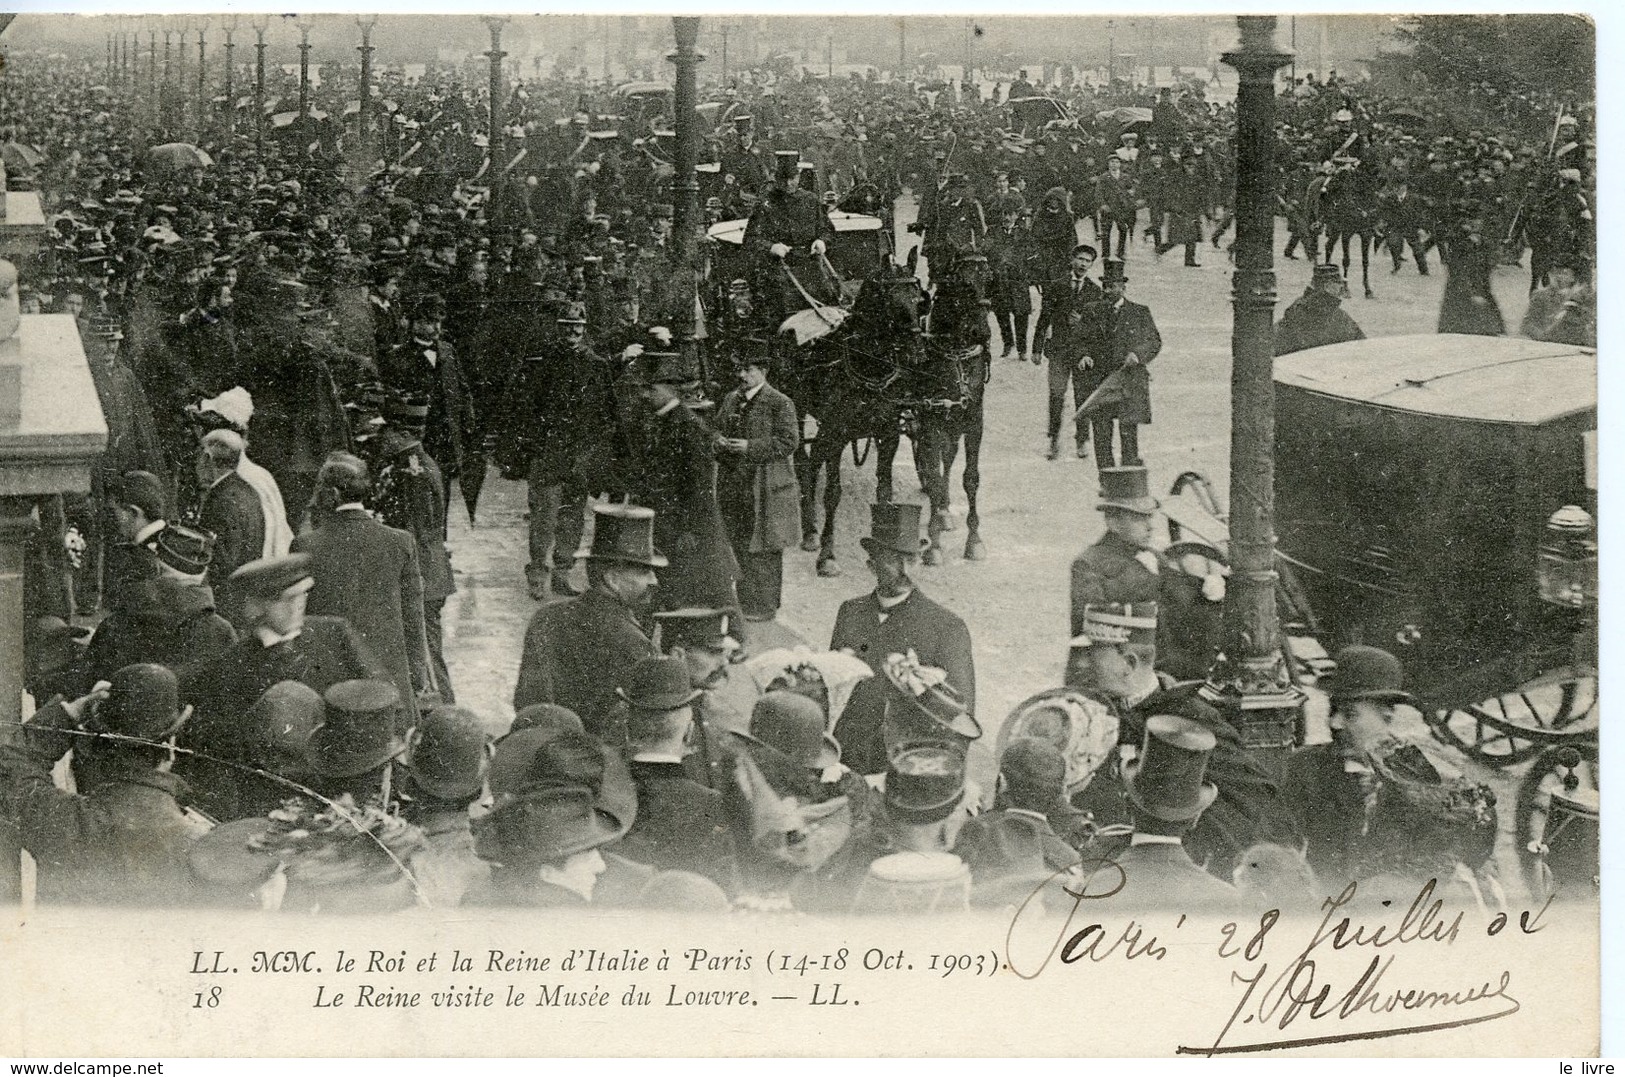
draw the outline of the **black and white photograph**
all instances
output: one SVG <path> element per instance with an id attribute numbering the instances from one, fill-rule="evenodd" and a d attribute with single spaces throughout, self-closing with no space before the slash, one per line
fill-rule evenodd
<path id="1" fill-rule="evenodd" d="M 711 13 L 435 14 L 0 13 L 0 951 L 0 1055 L 22 1058 L 690 1056 L 1605 1056 L 1599 698 L 1599 150 L 1598 21 L 1576 14 Z M 1074 1027 L 1079 991 L 1120 1006 L 1098 1029 Z"/>

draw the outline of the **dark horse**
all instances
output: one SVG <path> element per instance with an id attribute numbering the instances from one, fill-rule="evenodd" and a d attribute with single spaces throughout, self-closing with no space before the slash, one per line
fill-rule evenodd
<path id="1" fill-rule="evenodd" d="M 922 558 L 927 565 L 941 564 L 941 534 L 951 528 L 950 479 L 962 439 L 966 453 L 962 484 L 967 500 L 965 558 L 976 561 L 985 558 L 985 546 L 980 536 L 977 497 L 980 481 L 980 450 L 983 434 L 985 390 L 991 371 L 987 288 L 991 278 L 986 257 L 976 252 L 960 253 L 937 282 L 931 299 L 926 348 L 927 355 L 915 398 L 905 410 L 905 425 L 914 439 L 916 467 L 932 510 L 928 532 L 930 543 Z"/>
<path id="2" fill-rule="evenodd" d="M 848 317 L 824 337 L 799 346 L 781 335 L 780 386 L 793 398 L 801 415 L 814 418 L 818 430 L 798 455 L 804 551 L 818 553 L 817 572 L 822 576 L 840 576 L 835 550 L 835 518 L 842 497 L 841 456 L 848 445 L 854 446 L 854 464 L 863 465 L 855 445 L 866 440 L 876 453 L 878 499 L 891 500 L 891 469 L 899 446 L 905 405 L 911 398 L 925 354 L 922 331 L 928 297 L 915 275 L 916 254 L 903 265 L 886 261 L 874 275 L 865 280 Z M 823 527 L 817 527 L 818 474 L 825 475 Z"/>
<path id="3" fill-rule="evenodd" d="M 1357 170 L 1337 173 L 1327 185 L 1322 196 L 1321 216 L 1325 227 L 1324 263 L 1333 264 L 1334 246 L 1341 239 L 1343 275 L 1347 281 L 1351 263 L 1350 240 L 1358 235 L 1365 298 L 1375 298 L 1369 282 L 1369 258 L 1378 220 L 1378 200 L 1376 192 L 1362 174 Z"/>

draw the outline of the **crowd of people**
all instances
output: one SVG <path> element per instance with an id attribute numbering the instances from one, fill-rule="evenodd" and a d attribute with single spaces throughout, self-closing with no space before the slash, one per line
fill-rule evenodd
<path id="1" fill-rule="evenodd" d="M 107 87 L 110 70 L 15 55 L 0 86 L 8 146 L 26 147 L 53 225 L 39 258 L 20 272 L 23 309 L 77 317 L 110 435 L 88 498 L 45 501 L 29 571 L 29 689 L 41 708 L 0 746 L 0 808 L 38 864 L 40 900 L 359 911 L 460 904 L 882 912 L 1014 907 L 1058 880 L 1098 886 L 1103 864 L 1128 881 L 1106 900 L 1128 909 L 1311 905 L 1349 880 L 1455 878 L 1493 905 L 1494 797 L 1392 734 L 1394 708 L 1409 701 L 1397 658 L 1370 646 L 1345 649 L 1329 684 L 1334 742 L 1264 766 L 1196 688 L 1216 648 L 1223 577 L 1162 563 L 1137 431 L 1150 417 L 1143 373 L 1162 345 L 1151 311 L 1125 298 L 1129 261 L 1219 246 L 1232 218 L 1234 109 L 1204 102 L 1200 78 L 1154 95 L 1146 122 L 1113 112 L 1148 104 L 1133 87 L 1019 77 L 995 93 L 919 78 L 748 76 L 718 91 L 702 152 L 701 227 L 745 218 L 743 275 L 717 273 L 717 243 L 675 236 L 672 136 L 657 105 L 561 73 L 514 83 L 496 156 L 481 80 L 384 70 L 374 132 L 363 131 L 337 79 L 313 91 L 316 113 L 263 129 L 255 117 Z M 1049 362 L 1049 456 L 1056 458 L 1068 386 L 1081 407 L 1112 377 L 1119 391 L 1078 425 L 1076 454 L 1098 458 L 1105 535 L 1074 563 L 1067 683 L 1037 695 L 984 741 L 967 623 L 910 577 L 924 544 L 920 506 L 876 503 L 864 545 L 875 587 L 842 605 L 826 647 L 762 645 L 781 604 L 784 552 L 802 540 L 797 469 L 806 416 L 776 386 L 778 321 L 809 303 L 835 235 L 831 211 L 893 218 L 905 189 L 914 193 L 927 266 L 986 257 L 989 305 L 1005 357 Z M 1440 331 L 1503 333 L 1487 274 L 1508 252 L 1532 251 L 1528 336 L 1593 344 L 1594 151 L 1572 114 L 1554 115 L 1551 146 L 1475 129 L 1332 80 L 1282 96 L 1278 189 L 1293 252 L 1328 261 L 1351 198 L 1399 272 L 1407 243 L 1419 274 L 1436 248 L 1450 273 Z M 457 587 L 447 538 L 453 488 L 473 515 L 488 465 L 529 485 L 529 589 L 540 605 L 519 654 L 511 728 L 459 706 L 443 651 L 440 613 Z M 1344 274 L 1327 263 L 1280 323 L 1280 353 L 1360 335 L 1338 305 Z M 967 762 L 991 755 L 994 787 L 978 788 Z M 73 793 L 51 774 L 71 751 Z"/>

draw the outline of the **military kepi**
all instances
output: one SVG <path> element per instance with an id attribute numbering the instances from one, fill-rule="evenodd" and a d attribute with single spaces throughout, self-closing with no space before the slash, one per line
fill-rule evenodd
<path id="1" fill-rule="evenodd" d="M 1156 637 L 1158 610 L 1156 602 L 1120 603 L 1088 604 L 1084 606 L 1077 633 L 1071 641 L 1071 647 L 1084 648 L 1100 645 L 1132 644 L 1153 645 Z"/>

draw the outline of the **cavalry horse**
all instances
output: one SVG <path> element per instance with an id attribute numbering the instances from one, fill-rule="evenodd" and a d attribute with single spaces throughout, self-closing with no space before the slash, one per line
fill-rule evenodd
<path id="1" fill-rule="evenodd" d="M 965 559 L 982 560 L 987 554 L 980 534 L 977 495 L 980 483 L 980 451 L 983 434 L 985 392 L 991 373 L 988 285 L 991 278 L 986 256 L 973 252 L 960 252 L 937 282 L 931 299 L 926 341 L 926 359 L 914 398 L 905 408 L 905 427 L 915 445 L 915 464 L 932 511 L 928 532 L 929 544 L 921 559 L 929 566 L 942 563 L 942 533 L 952 528 L 950 480 L 963 441 L 965 460 L 962 482 L 967 501 Z M 881 460 L 882 474 L 889 473 Z"/>
<path id="2" fill-rule="evenodd" d="M 1334 258 L 1334 245 L 1341 239 L 1343 275 L 1347 281 L 1351 263 L 1350 239 L 1359 238 L 1364 294 L 1367 299 L 1375 297 L 1369 281 L 1369 263 L 1370 251 L 1376 236 L 1378 217 L 1378 194 L 1357 169 L 1338 172 L 1323 190 L 1320 212 L 1325 231 L 1324 263 L 1330 265 Z"/>
<path id="3" fill-rule="evenodd" d="M 900 443 L 905 408 L 912 395 L 925 354 L 922 329 L 928 297 L 915 275 L 916 253 L 902 266 L 888 260 L 862 284 L 850 312 L 827 307 L 801 312 L 800 319 L 822 318 L 827 332 L 798 345 L 787 330 L 781 333 L 779 385 L 795 402 L 800 413 L 813 419 L 818 430 L 797 456 L 803 533 L 802 550 L 818 553 L 818 575 L 832 578 L 841 574 L 835 551 L 835 521 L 842 495 L 841 460 L 846 446 L 853 446 L 854 465 L 866 463 L 856 446 L 863 441 L 876 453 L 878 500 L 891 500 L 891 471 Z M 823 527 L 817 526 L 818 475 L 824 475 Z"/>

